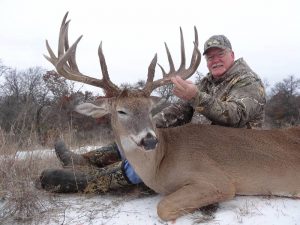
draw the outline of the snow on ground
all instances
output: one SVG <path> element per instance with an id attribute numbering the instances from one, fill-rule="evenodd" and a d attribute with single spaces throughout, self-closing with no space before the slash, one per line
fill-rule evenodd
<path id="1" fill-rule="evenodd" d="M 43 149 L 41 150 L 35 150 L 21 151 L 17 151 L 16 154 L 6 155 L 0 155 L 0 160 L 7 159 L 24 159 L 34 157 L 42 158 L 45 157 L 54 157 L 55 155 L 55 153 L 53 149 Z M 71 150 L 77 153 L 82 153 L 94 150 L 101 147 L 102 146 L 87 146 L 77 149 L 73 149 Z"/>
<path id="2" fill-rule="evenodd" d="M 121 225 L 189 225 L 197 224 L 205 219 L 204 215 L 199 211 L 189 215 L 184 216 L 172 222 L 165 222 L 159 219 L 156 212 L 156 206 L 162 196 L 157 195 L 139 198 L 132 198 L 108 195 L 106 196 L 96 196 L 89 198 L 82 195 L 60 195 L 61 210 L 53 215 L 50 220 L 49 225 L 61 224 L 80 225 L 90 224 Z M 284 198 L 244 197 L 241 196 L 229 201 L 220 204 L 216 212 L 212 214 L 215 216 L 208 221 L 200 224 L 209 225 L 300 225 L 300 200 Z"/>
<path id="3" fill-rule="evenodd" d="M 143 225 L 191 225 L 200 223 L 206 225 L 300 225 L 300 199 L 294 199 L 274 197 L 270 198 L 266 197 L 252 197 L 240 196 L 230 201 L 219 204 L 217 211 L 213 213 L 213 217 L 203 223 L 208 216 L 199 211 L 182 217 L 173 222 L 165 222 L 159 219 L 156 212 L 156 207 L 162 196 L 158 195 L 138 195 L 129 193 L 122 195 L 113 195 L 109 194 L 101 195 L 63 194 L 55 195 L 54 199 L 55 207 L 45 213 L 44 219 L 35 224 L 41 224 L 54 225 L 58 224 L 65 225 Z M 18 152 L 16 158 L 23 159 L 29 156 L 36 155 L 39 157 L 55 155 L 53 150 L 42 150 L 40 151 Z M 84 149 L 80 149 L 79 152 L 88 151 L 97 147 L 85 147 Z M 40 195 L 46 197 L 48 193 L 42 191 L 38 191 Z M 5 203 L 0 201 L 0 206 Z"/>
<path id="4" fill-rule="evenodd" d="M 200 211 L 182 217 L 174 221 L 165 222 L 159 219 L 156 212 L 156 207 L 162 196 L 158 195 L 154 195 L 141 197 L 105 195 L 96 195 L 92 196 L 79 194 L 60 194 L 55 197 L 53 201 L 55 205 L 52 209 L 44 213 L 42 220 L 34 221 L 29 224 L 54 225 L 152 225 L 194 225 L 196 224 L 209 225 L 300 225 L 300 200 L 284 198 L 247 197 L 241 196 L 229 201 L 220 204 L 216 212 L 212 213 L 213 217 L 207 220 L 207 216 Z M 11 225 L 16 223 L 7 223 Z"/>

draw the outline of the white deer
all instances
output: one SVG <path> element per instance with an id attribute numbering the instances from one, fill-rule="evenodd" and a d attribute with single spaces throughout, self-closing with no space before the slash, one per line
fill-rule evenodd
<path id="1" fill-rule="evenodd" d="M 174 220 L 180 216 L 193 211 L 203 206 L 231 199 L 236 195 L 271 195 L 293 197 L 300 197 L 300 126 L 288 129 L 264 130 L 237 129 L 211 125 L 202 125 L 190 124 L 173 128 L 157 129 L 154 124 L 151 111 L 155 105 L 156 100 L 149 95 L 156 88 L 170 83 L 170 77 L 177 75 L 184 79 L 189 78 L 196 70 L 200 62 L 201 55 L 198 49 L 198 41 L 197 32 L 195 28 L 195 37 L 194 48 L 190 66 L 186 70 L 183 35 L 181 31 L 181 54 L 182 60 L 179 69 L 175 70 L 172 58 L 166 44 L 166 49 L 170 66 L 170 72 L 166 73 L 162 67 L 163 78 L 153 82 L 157 59 L 156 54 L 149 67 L 147 81 L 144 89 L 128 90 L 122 90 L 110 81 L 101 45 L 98 52 L 103 75 L 103 79 L 96 79 L 82 74 L 78 69 L 75 58 L 76 48 L 81 36 L 70 48 L 68 42 L 68 29 L 69 21 L 66 22 L 67 13 L 61 25 L 57 58 L 47 42 L 47 46 L 50 57 L 45 56 L 55 67 L 58 73 L 68 79 L 96 86 L 104 89 L 105 93 L 112 97 L 99 100 L 96 104 L 84 103 L 76 107 L 77 112 L 97 118 L 107 114 L 111 114 L 111 122 L 117 145 L 146 185 L 155 191 L 164 195 L 157 208 L 159 217 L 165 220 Z"/>

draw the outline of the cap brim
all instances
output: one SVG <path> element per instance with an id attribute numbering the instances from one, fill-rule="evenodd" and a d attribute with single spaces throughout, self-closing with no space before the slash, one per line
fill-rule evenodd
<path id="1" fill-rule="evenodd" d="M 228 48 L 223 46 L 217 45 L 212 45 L 208 47 L 203 53 L 203 55 L 205 55 L 209 49 L 213 48 L 217 48 L 224 49 L 224 50 Z"/>

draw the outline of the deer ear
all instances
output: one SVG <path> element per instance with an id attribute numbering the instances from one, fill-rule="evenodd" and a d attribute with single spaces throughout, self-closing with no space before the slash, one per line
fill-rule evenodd
<path id="1" fill-rule="evenodd" d="M 150 96 L 151 102 L 153 106 L 154 104 L 154 106 L 160 103 L 161 102 L 165 101 L 165 99 L 157 96 Z"/>
<path id="2" fill-rule="evenodd" d="M 152 111 L 151 109 L 152 116 L 153 116 L 158 113 L 160 112 L 166 107 L 170 105 L 170 103 L 164 98 L 159 97 L 155 96 L 150 96 L 152 104 L 153 104 Z"/>
<path id="3" fill-rule="evenodd" d="M 104 102 L 102 105 L 98 106 L 95 105 L 91 103 L 84 103 L 75 107 L 75 111 L 79 113 L 84 115 L 91 116 L 94 118 L 99 118 L 109 113 L 109 111 L 107 106 Z"/>

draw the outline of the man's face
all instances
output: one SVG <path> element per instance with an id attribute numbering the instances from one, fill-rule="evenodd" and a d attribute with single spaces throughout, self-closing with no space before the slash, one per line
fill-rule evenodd
<path id="1" fill-rule="evenodd" d="M 206 61 L 207 59 L 207 66 L 209 70 L 210 73 L 216 78 L 220 77 L 226 73 L 229 68 L 233 65 L 234 61 L 234 52 L 229 49 L 223 50 L 225 49 L 217 48 L 210 48 L 205 55 Z"/>

